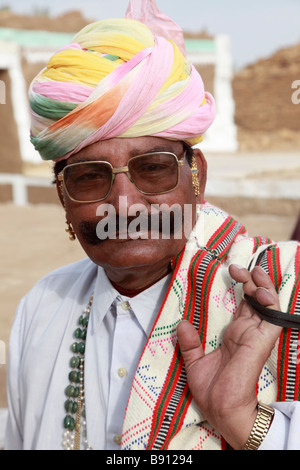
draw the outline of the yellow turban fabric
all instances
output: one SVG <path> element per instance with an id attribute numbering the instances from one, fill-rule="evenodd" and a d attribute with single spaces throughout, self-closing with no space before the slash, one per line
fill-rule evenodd
<path id="1" fill-rule="evenodd" d="M 50 60 L 46 68 L 42 70 L 32 82 L 29 91 L 29 97 L 31 113 L 31 141 L 44 160 L 61 160 L 97 141 L 120 137 L 158 136 L 168 139 L 183 140 L 193 145 L 201 141 L 203 134 L 213 122 L 215 114 L 215 104 L 212 96 L 204 90 L 203 81 L 193 65 L 188 62 L 184 54 L 183 40 L 180 43 L 180 29 L 157 9 L 154 0 L 145 1 L 131 0 L 126 18 L 99 21 L 86 26 L 73 38 L 73 42 L 59 50 Z M 135 20 L 136 5 L 140 5 L 138 15 L 144 22 Z M 145 23 L 149 22 L 151 30 Z"/>

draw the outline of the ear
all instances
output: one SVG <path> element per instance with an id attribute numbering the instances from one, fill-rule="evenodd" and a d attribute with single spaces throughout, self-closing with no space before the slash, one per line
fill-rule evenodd
<path id="1" fill-rule="evenodd" d="M 204 200 L 204 195 L 206 186 L 207 176 L 207 163 L 205 158 L 203 154 L 199 148 L 195 148 L 194 150 L 193 148 L 193 154 L 195 158 L 198 170 L 198 174 L 200 189 L 200 193 L 198 197 L 197 195 L 197 202 L 198 204 L 202 204 Z"/>
<path id="2" fill-rule="evenodd" d="M 61 203 L 64 209 L 65 209 L 65 202 L 63 190 L 63 185 L 62 181 L 59 181 L 57 177 L 56 179 L 56 187 L 58 196 Z"/>

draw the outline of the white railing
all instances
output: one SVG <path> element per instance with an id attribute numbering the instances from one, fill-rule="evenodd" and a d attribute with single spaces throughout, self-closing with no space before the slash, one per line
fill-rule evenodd
<path id="1" fill-rule="evenodd" d="M 222 178 L 208 178 L 205 194 L 209 201 L 209 196 L 218 197 L 237 197 L 271 199 L 275 200 L 279 199 L 286 200 L 296 200 L 300 201 L 300 180 L 298 179 L 267 180 L 261 179 L 252 179 L 240 178 L 236 179 Z"/>
<path id="2" fill-rule="evenodd" d="M 28 204 L 28 187 L 51 187 L 52 185 L 50 179 L 34 177 L 30 177 L 19 174 L 2 173 L 0 176 L 0 185 L 12 185 L 12 201 L 15 205 L 22 206 Z"/>

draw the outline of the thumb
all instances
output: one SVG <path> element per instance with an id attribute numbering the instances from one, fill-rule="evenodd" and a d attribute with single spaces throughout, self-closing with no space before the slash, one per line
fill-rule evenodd
<path id="1" fill-rule="evenodd" d="M 177 336 L 181 352 L 185 365 L 186 372 L 188 373 L 192 366 L 205 355 L 202 346 L 198 333 L 194 326 L 187 321 L 181 321 L 177 327 Z"/>

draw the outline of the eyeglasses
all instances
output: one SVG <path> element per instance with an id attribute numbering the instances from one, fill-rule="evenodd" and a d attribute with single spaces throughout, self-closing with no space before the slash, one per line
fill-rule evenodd
<path id="1" fill-rule="evenodd" d="M 174 190 L 178 186 L 180 172 L 179 168 L 183 165 L 186 151 L 180 160 L 175 154 L 167 152 L 152 152 L 145 154 L 136 156 L 129 159 L 126 166 L 114 168 L 109 162 L 103 161 L 93 161 L 74 163 L 66 166 L 58 176 L 58 180 L 63 183 L 68 196 L 73 201 L 81 203 L 89 203 L 101 201 L 108 197 L 110 193 L 115 179 L 115 175 L 119 173 L 125 173 L 129 179 L 141 193 L 148 195 L 164 194 Z"/>

